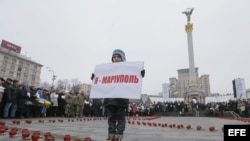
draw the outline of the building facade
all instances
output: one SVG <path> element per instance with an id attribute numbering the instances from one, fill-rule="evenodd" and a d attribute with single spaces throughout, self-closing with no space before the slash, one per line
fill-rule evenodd
<path id="1" fill-rule="evenodd" d="M 88 84 L 84 83 L 80 85 L 80 89 L 79 92 L 84 92 L 85 95 L 88 96 L 90 95 L 91 85 L 92 84 Z"/>
<path id="2" fill-rule="evenodd" d="M 189 86 L 189 69 L 179 69 L 178 72 L 178 79 L 176 78 L 169 78 L 169 98 L 184 98 L 187 94 L 187 93 Z M 209 75 L 201 75 L 199 78 L 198 68 L 196 68 L 195 71 L 195 75 L 197 79 L 196 81 L 198 85 L 198 87 L 197 91 L 199 91 L 200 96 L 205 96 L 203 97 L 210 96 L 211 93 L 210 88 L 210 84 Z"/>
<path id="3" fill-rule="evenodd" d="M 32 86 L 38 87 L 40 83 L 40 77 L 42 65 L 21 54 L 21 47 L 4 40 L 3 39 L 1 44 L 0 51 L 0 77 L 7 78 L 9 78 L 19 80 L 20 84 L 24 83 L 30 85 L 34 85 Z"/>

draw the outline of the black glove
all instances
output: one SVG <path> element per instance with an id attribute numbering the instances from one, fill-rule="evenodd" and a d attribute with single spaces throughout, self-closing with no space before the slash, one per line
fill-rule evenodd
<path id="1" fill-rule="evenodd" d="M 91 79 L 92 80 L 93 80 L 95 76 L 94 72 L 93 74 L 92 72 Z"/>
<path id="2" fill-rule="evenodd" d="M 144 77 L 145 75 L 145 69 L 141 70 L 141 76 Z"/>

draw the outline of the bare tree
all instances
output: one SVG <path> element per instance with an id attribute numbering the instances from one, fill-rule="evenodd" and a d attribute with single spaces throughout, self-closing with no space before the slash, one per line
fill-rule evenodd
<path id="1" fill-rule="evenodd" d="M 78 93 L 80 91 L 80 87 L 81 83 L 77 78 L 75 78 L 71 80 L 72 88 L 71 89 L 76 93 Z"/>
<path id="2" fill-rule="evenodd" d="M 67 92 L 67 91 L 72 90 L 76 93 L 78 93 L 80 89 L 81 83 L 77 78 L 73 78 L 75 79 L 71 79 L 70 82 L 68 79 L 60 80 L 57 81 L 55 87 L 53 88 L 57 90 L 55 91 L 58 91 L 63 90 Z M 46 82 L 41 82 L 40 84 L 40 88 L 41 88 L 50 89 L 48 90 L 52 89 L 52 85 L 50 83 Z"/>
<path id="3" fill-rule="evenodd" d="M 60 90 L 65 90 L 66 89 L 64 84 L 62 80 L 58 80 L 56 84 L 56 87 L 55 88 L 58 93 Z"/>
<path id="4" fill-rule="evenodd" d="M 39 87 L 41 88 L 50 90 L 52 86 L 52 85 L 47 82 L 44 82 L 40 83 Z"/>
<path id="5" fill-rule="evenodd" d="M 56 84 L 56 90 L 58 91 L 62 90 L 67 91 L 71 89 L 71 85 L 68 79 L 63 79 L 65 80 L 59 80 Z"/>

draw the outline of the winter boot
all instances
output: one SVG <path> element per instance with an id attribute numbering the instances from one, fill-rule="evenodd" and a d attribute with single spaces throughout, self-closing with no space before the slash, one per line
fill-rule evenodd
<path id="1" fill-rule="evenodd" d="M 114 141 L 122 141 L 123 137 L 123 135 L 115 135 L 115 137 Z"/>
<path id="2" fill-rule="evenodd" d="M 109 135 L 107 139 L 105 140 L 108 141 L 115 141 L 114 135 Z"/>
<path id="3" fill-rule="evenodd" d="M 115 138 L 111 138 L 109 137 L 105 140 L 108 141 L 115 141 Z"/>

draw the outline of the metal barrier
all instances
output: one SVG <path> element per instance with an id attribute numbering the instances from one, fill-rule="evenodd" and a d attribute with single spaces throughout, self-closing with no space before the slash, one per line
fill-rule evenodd
<path id="1" fill-rule="evenodd" d="M 195 113 L 196 117 L 199 117 L 199 111 L 197 110 L 195 110 Z"/>
<path id="2" fill-rule="evenodd" d="M 234 118 L 241 118 L 238 114 L 233 111 L 230 111 L 230 114 L 232 114 Z"/>

